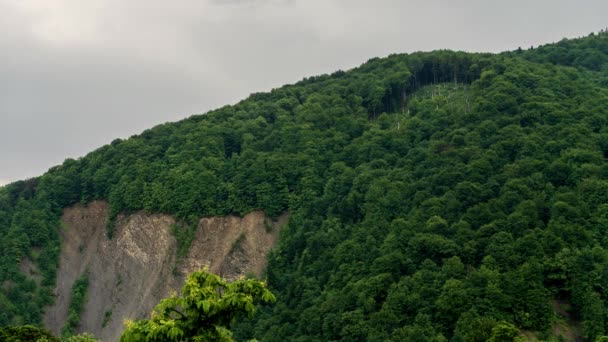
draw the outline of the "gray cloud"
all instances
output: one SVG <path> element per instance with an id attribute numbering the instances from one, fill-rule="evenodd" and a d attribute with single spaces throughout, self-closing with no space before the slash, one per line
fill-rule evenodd
<path id="1" fill-rule="evenodd" d="M 353 67 L 372 57 L 393 53 L 444 48 L 473 51 L 502 51 L 584 35 L 602 28 L 606 25 L 603 13 L 608 13 L 608 1 L 522 1 L 499 2 L 475 0 L 434 1 L 286 0 L 184 0 L 179 2 L 102 0 L 72 1 L 0 0 L 0 182 L 36 176 L 68 157 L 78 157 L 118 137 L 127 137 L 159 123 L 176 120 L 240 100 L 252 92 L 263 91 L 313 75 Z"/>

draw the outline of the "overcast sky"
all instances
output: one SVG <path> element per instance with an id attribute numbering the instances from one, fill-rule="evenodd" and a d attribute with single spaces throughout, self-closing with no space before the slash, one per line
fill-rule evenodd
<path id="1" fill-rule="evenodd" d="M 607 27 L 608 1 L 517 0 L 505 1 L 477 0 L 412 1 L 382 0 L 198 0 L 186 1 L 120 0 L 0 0 L 0 184 L 39 175 L 68 157 L 76 158 L 119 137 L 124 138 L 164 122 L 177 120 L 243 99 L 253 92 L 265 91 L 310 76 L 354 67 L 373 57 L 399 52 L 441 49 L 496 52 L 557 41 L 564 37 L 577 37 Z"/>

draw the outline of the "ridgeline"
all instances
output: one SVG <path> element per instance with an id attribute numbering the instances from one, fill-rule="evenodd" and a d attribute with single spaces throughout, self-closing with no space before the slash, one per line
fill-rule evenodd
<path id="1" fill-rule="evenodd" d="M 310 78 L 264 93 L 254 94 L 239 103 L 173 123 L 162 124 L 125 140 L 116 140 L 77 160 L 70 159 L 39 177 L 12 183 L 0 189 L 0 326 L 41 324 L 44 309 L 53 303 L 60 248 L 60 218 L 65 207 L 102 200 L 110 202 L 107 236 L 111 240 L 117 215 L 141 212 L 171 214 L 188 231 L 201 217 L 239 215 L 262 209 L 272 219 L 287 211 L 290 218 L 268 260 L 267 281 L 277 300 L 276 305 L 260 308 L 253 319 L 241 320 L 232 327 L 238 340 L 254 338 L 263 341 L 485 341 L 500 335 L 526 339 L 592 341 L 608 333 L 608 182 L 608 33 L 604 32 L 524 50 L 494 54 L 445 51 L 393 55 L 373 59 L 354 69 Z"/>

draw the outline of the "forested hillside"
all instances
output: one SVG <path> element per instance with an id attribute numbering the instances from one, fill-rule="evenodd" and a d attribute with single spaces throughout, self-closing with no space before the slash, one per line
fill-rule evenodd
<path id="1" fill-rule="evenodd" d="M 495 54 L 480 54 L 446 51 L 394 55 L 373 59 L 355 69 L 307 79 L 180 122 L 160 125 L 124 141 L 118 139 L 78 160 L 68 160 L 39 177 L 0 187 L 0 325 L 40 324 L 44 307 L 51 303 L 59 252 L 59 218 L 64 207 L 104 199 L 112 206 L 106 235 L 112 239 L 113 221 L 118 214 L 140 211 L 171 214 L 184 223 L 180 236 L 187 236 L 200 216 L 242 214 L 262 208 L 271 218 L 287 210 L 291 217 L 270 260 L 266 277 L 278 303 L 258 310 L 256 318 L 234 326 L 238 339 L 253 338 L 264 341 L 388 341 L 484 341 L 500 333 L 545 339 L 581 337 L 589 341 L 608 333 L 608 192 L 608 34 L 604 32 L 531 49 Z M 36 265 L 37 275 L 23 274 L 24 263 Z"/>

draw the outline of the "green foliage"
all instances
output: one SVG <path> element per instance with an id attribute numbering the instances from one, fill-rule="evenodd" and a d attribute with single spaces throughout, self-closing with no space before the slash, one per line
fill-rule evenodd
<path id="1" fill-rule="evenodd" d="M 243 233 L 241 233 L 237 238 L 237 239 L 233 241 L 229 254 L 234 251 L 236 251 L 242 248 L 242 246 L 246 239 L 246 235 Z"/>
<path id="2" fill-rule="evenodd" d="M 446 51 L 394 55 L 373 59 L 353 70 L 308 78 L 294 84 L 251 96 L 242 102 L 175 123 L 158 126 L 126 140 L 118 139 L 78 160 L 68 160 L 38 178 L 10 184 L 0 190 L 0 326 L 41 322 L 42 307 L 51 303 L 59 250 L 59 220 L 63 207 L 103 199 L 111 203 L 109 237 L 118 214 L 140 211 L 171 214 L 191 227 L 203 216 L 247 213 L 262 208 L 271 219 L 289 209 L 290 219 L 268 264 L 269 286 L 280 300 L 275 307 L 263 307 L 255 318 L 232 326 L 236 339 L 245 340 L 254 336 L 266 341 L 395 340 L 422 337 L 429 340 L 484 341 L 515 329 L 549 333 L 560 319 L 575 324 L 583 339 L 591 341 L 607 333 L 608 300 L 603 291 L 608 285 L 608 163 L 608 35 L 604 32 L 583 38 L 566 40 L 536 48 L 493 55 Z M 37 265 L 42 277 L 39 283 L 19 271 L 19 264 L 27 258 Z M 193 229 L 175 229 L 179 255 L 187 252 Z M 551 302 L 568 303 L 569 310 L 556 310 Z"/>
<path id="3" fill-rule="evenodd" d="M 76 330 L 80 324 L 81 319 L 80 316 L 81 314 L 87 299 L 87 290 L 89 285 L 88 274 L 86 273 L 74 281 L 71 291 L 71 300 L 68 309 L 68 317 L 61 331 L 62 337 L 66 338 L 74 335 Z"/>
<path id="4" fill-rule="evenodd" d="M 184 258 L 188 253 L 190 247 L 195 236 L 196 229 L 196 225 L 183 225 L 175 224 L 171 226 L 172 230 L 172 233 L 176 240 L 177 248 L 177 252 L 176 252 L 178 259 Z"/>
<path id="5" fill-rule="evenodd" d="M 0 329 L 0 340 L 6 342 L 40 341 L 41 342 L 60 342 L 60 340 L 52 335 L 51 333 L 44 329 L 40 328 L 30 325 L 26 325 L 22 326 L 8 326 Z"/>
<path id="6" fill-rule="evenodd" d="M 255 310 L 255 304 L 259 302 L 270 303 L 275 301 L 275 297 L 266 287 L 266 283 L 251 279 L 243 279 L 232 282 L 228 282 L 213 274 L 203 271 L 198 271 L 189 275 L 180 295 L 175 295 L 164 299 L 156 306 L 149 320 L 131 321 L 126 322 L 126 330 L 121 337 L 122 342 L 142 341 L 233 341 L 229 326 L 233 320 L 241 315 L 252 317 Z"/>
<path id="7" fill-rule="evenodd" d="M 54 336 L 48 331 L 44 329 L 30 325 L 26 325 L 22 326 L 8 326 L 0 329 L 0 340 L 4 342 L 23 342 L 27 341 L 44 342 L 99 342 L 99 340 L 92 335 L 87 333 L 62 337 L 61 339 Z"/>
<path id="8" fill-rule="evenodd" d="M 112 314 L 112 310 L 106 310 L 104 313 L 104 317 L 102 323 L 102 328 L 106 326 L 109 321 L 111 320 Z"/>
<path id="9" fill-rule="evenodd" d="M 486 341 L 491 342 L 523 342 L 526 340 L 523 338 L 518 336 L 520 331 L 513 325 L 507 322 L 502 321 L 497 324 L 492 329 L 492 333 L 491 337 Z"/>
<path id="10" fill-rule="evenodd" d="M 94 336 L 90 334 L 86 333 L 83 334 L 81 334 L 70 336 L 61 340 L 63 342 L 99 342 L 101 341 Z"/>

